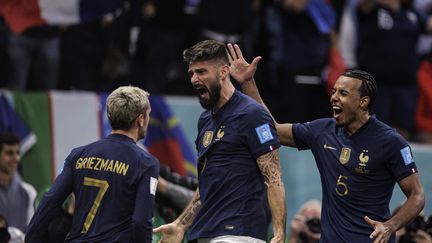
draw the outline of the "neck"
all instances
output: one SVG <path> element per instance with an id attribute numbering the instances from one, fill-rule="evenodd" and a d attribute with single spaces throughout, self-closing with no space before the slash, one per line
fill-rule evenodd
<path id="1" fill-rule="evenodd" d="M 401 6 L 400 2 L 398 1 L 396 1 L 392 3 L 387 6 L 394 12 L 396 12 L 400 10 Z"/>
<path id="2" fill-rule="evenodd" d="M 220 97 L 214 109 L 213 108 L 213 112 L 216 112 L 222 107 L 226 104 L 233 95 L 235 90 L 235 88 L 232 84 L 230 80 L 227 80 L 223 86 L 222 84 L 222 87 Z"/>
<path id="3" fill-rule="evenodd" d="M 138 141 L 138 129 L 139 128 L 135 127 L 131 129 L 126 131 L 125 130 L 115 129 L 112 130 L 111 134 L 119 134 L 124 135 L 131 138 L 132 139 L 136 142 Z"/>
<path id="4" fill-rule="evenodd" d="M 11 182 L 12 178 L 13 175 L 8 174 L 2 171 L 0 171 L 0 184 L 1 186 L 5 186 L 5 187 L 9 186 L 10 182 Z"/>
<path id="5" fill-rule="evenodd" d="M 370 119 L 371 115 L 367 112 L 365 112 L 365 113 L 359 116 L 355 121 L 351 123 L 347 126 L 345 128 L 346 132 L 351 136 L 352 135 L 365 124 L 366 124 L 369 119 Z"/>

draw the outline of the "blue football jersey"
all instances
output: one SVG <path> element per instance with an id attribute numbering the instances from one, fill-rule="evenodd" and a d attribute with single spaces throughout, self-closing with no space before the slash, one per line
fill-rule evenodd
<path id="1" fill-rule="evenodd" d="M 272 118 L 260 105 L 240 92 L 236 91 L 227 103 L 218 111 L 214 114 L 209 110 L 203 112 L 198 123 L 199 132 L 196 141 L 199 163 L 198 167 L 200 200 L 202 205 L 189 231 L 189 239 L 210 238 L 225 235 L 231 235 L 248 236 L 266 240 L 266 232 L 270 218 L 266 190 L 263 177 L 256 162 L 257 158 L 279 147 L 280 145 Z"/>
<path id="2" fill-rule="evenodd" d="M 63 170 L 57 178 L 49 191 L 45 194 L 30 223 L 26 239 L 30 242 L 43 242 L 43 235 L 56 211 L 61 205 L 70 193 L 74 192 L 76 203 L 72 226 L 65 242 L 151 242 L 152 232 L 152 215 L 159 172 L 159 163 L 156 158 L 137 146 L 131 138 L 118 134 L 113 134 L 105 138 L 91 144 L 74 149 L 66 159 Z"/>
<path id="3" fill-rule="evenodd" d="M 368 216 L 372 219 L 383 222 L 391 217 L 389 205 L 395 183 L 412 174 L 417 172 L 409 145 L 396 131 L 372 116 L 369 121 L 352 135 L 348 135 L 343 127 L 337 127 L 334 119 L 319 119 L 312 122 L 293 125 L 293 134 L 295 142 L 299 150 L 311 149 L 320 173 L 323 195 L 321 232 L 321 242 L 371 242 L 369 236 L 373 231 L 373 227 L 366 223 L 363 216 Z M 390 242 L 395 240 L 393 235 Z"/>

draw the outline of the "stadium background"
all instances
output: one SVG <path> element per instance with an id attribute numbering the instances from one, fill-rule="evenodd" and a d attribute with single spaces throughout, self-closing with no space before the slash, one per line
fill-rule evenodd
<path id="1" fill-rule="evenodd" d="M 54 178 L 61 170 L 63 161 L 72 148 L 94 141 L 109 133 L 110 129 L 104 113 L 104 102 L 107 93 L 100 93 L 79 91 L 21 92 L 2 91 L 0 98 L 1 125 L 8 129 L 18 131 L 26 144 L 21 169 L 25 179 L 36 187 L 37 191 L 41 192 L 49 186 Z M 197 132 L 196 125 L 198 117 L 202 110 L 195 97 L 165 96 L 156 96 L 151 96 L 152 110 L 149 130 L 145 145 L 154 154 L 159 157 L 162 163 L 168 165 L 181 174 L 194 176 L 196 163 L 194 141 Z M 309 151 L 300 152 L 295 149 L 283 147 L 280 154 L 287 199 L 287 219 L 291 219 L 302 204 L 312 198 L 321 199 L 321 190 L 319 174 L 312 155 Z M 425 215 L 432 215 L 432 177 L 428 176 L 432 168 L 432 145 L 411 144 L 414 156 L 426 194 Z M 402 203 L 405 197 L 397 185 L 391 203 L 391 209 Z"/>

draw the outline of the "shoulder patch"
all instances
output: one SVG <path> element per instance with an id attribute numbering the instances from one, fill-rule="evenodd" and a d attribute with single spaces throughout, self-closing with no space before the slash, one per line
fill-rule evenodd
<path id="1" fill-rule="evenodd" d="M 404 148 L 400 150 L 400 152 L 404 161 L 405 165 L 412 164 L 410 163 L 414 162 L 409 146 L 408 146 L 404 147 Z"/>
<path id="2" fill-rule="evenodd" d="M 268 124 L 264 124 L 260 126 L 255 128 L 256 132 L 261 143 L 262 144 L 273 139 L 274 138 L 271 132 L 270 128 Z"/>
<path id="3" fill-rule="evenodd" d="M 155 195 L 156 193 L 158 181 L 158 179 L 153 177 L 150 177 L 150 194 Z"/>

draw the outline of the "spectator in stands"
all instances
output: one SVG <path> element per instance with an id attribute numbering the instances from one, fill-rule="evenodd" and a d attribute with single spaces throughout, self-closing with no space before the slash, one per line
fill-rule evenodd
<path id="1" fill-rule="evenodd" d="M 396 231 L 396 243 L 432 243 L 432 215 L 428 220 L 426 216 L 425 218 L 423 211 L 414 220 L 404 227 L 403 227 Z M 400 210 L 401 206 L 399 205 L 394 209 L 393 214 L 394 215 Z"/>
<path id="2" fill-rule="evenodd" d="M 358 30 L 357 39 L 357 60 L 359 68 L 374 74 L 379 86 L 379 92 L 374 110 L 378 118 L 382 121 L 396 128 L 406 138 L 410 139 L 414 128 L 415 111 L 417 102 L 417 84 L 416 73 L 418 68 L 419 58 L 417 54 L 417 46 L 420 33 L 432 33 L 432 22 L 421 15 L 409 6 L 403 5 L 401 0 L 363 0 L 359 2 L 357 13 Z"/>
<path id="3" fill-rule="evenodd" d="M 416 119 L 417 139 L 419 142 L 423 142 L 432 143 L 432 51 L 428 57 L 424 59 L 420 65 L 418 72 L 418 88 L 419 94 L 416 111 Z"/>
<path id="4" fill-rule="evenodd" d="M 198 9 L 198 26 L 199 24 L 198 36 L 199 40 L 211 39 L 225 43 L 236 43 L 245 47 L 245 55 L 247 56 L 252 55 L 252 44 L 254 41 L 250 39 L 254 28 L 253 24 L 254 12 L 257 11 L 257 7 L 256 0 L 238 0 L 234 1 L 228 0 L 221 0 L 217 1 L 211 0 L 201 0 Z M 221 13 L 223 13 L 223 18 L 221 18 Z M 229 5 L 229 9 L 225 7 Z"/>
<path id="5" fill-rule="evenodd" d="M 22 90 L 29 89 L 41 90 L 56 89 L 58 86 L 59 75 L 60 45 L 60 37 L 59 28 L 55 26 L 38 26 L 27 29 L 21 33 L 9 33 L 8 53 L 10 65 L 10 76 L 7 88 Z"/>
<path id="6" fill-rule="evenodd" d="M 9 77 L 8 78 L 9 68 L 9 62 L 7 53 L 8 45 L 8 29 L 3 17 L 0 14 L 0 64 L 1 62 L 0 69 L 0 87 L 6 87 Z"/>
<path id="7" fill-rule="evenodd" d="M 36 196 L 36 191 L 33 186 L 23 181 L 17 170 L 20 162 L 20 141 L 18 137 L 12 134 L 0 134 L 0 214 L 4 215 L 7 220 L 9 226 L 15 227 L 24 232 L 28 223 L 34 212 L 34 208 L 33 204 Z"/>
<path id="8" fill-rule="evenodd" d="M 60 88 L 65 89 L 89 90 L 96 91 L 107 90 L 111 88 L 110 84 L 107 79 L 103 74 L 103 65 L 109 49 L 109 30 L 113 20 L 109 18 L 101 18 L 95 20 L 68 27 L 61 35 L 61 62 L 60 77 L 61 79 Z"/>
<path id="9" fill-rule="evenodd" d="M 301 208 L 291 221 L 290 228 L 290 233 L 288 237 L 288 243 L 308 243 L 319 242 L 321 229 L 320 223 L 321 219 L 321 203 L 317 200 L 310 200 L 303 204 Z"/>
<path id="10" fill-rule="evenodd" d="M 323 0 L 285 0 L 276 2 L 273 6 L 269 6 L 267 13 L 267 18 L 269 34 L 270 56 L 270 65 L 277 76 L 270 79 L 276 79 L 278 89 L 277 93 L 270 96 L 270 108 L 278 121 L 303 122 L 319 118 L 327 117 L 331 114 L 325 87 L 326 78 L 324 76 L 324 70 L 329 63 L 329 59 L 332 48 L 337 48 L 335 27 L 336 15 L 329 3 Z"/>
<path id="11" fill-rule="evenodd" d="M 184 26 L 185 18 L 184 12 L 185 0 L 174 1 L 168 0 L 141 0 L 137 9 L 138 15 L 138 25 L 140 29 L 136 45 L 136 52 L 133 58 L 133 80 L 139 80 L 139 87 L 140 86 L 152 93 L 162 93 L 166 91 L 171 81 L 178 80 L 179 73 L 184 71 L 181 58 L 181 53 L 184 46 L 185 36 Z M 185 85 L 181 85 L 182 89 Z"/>

